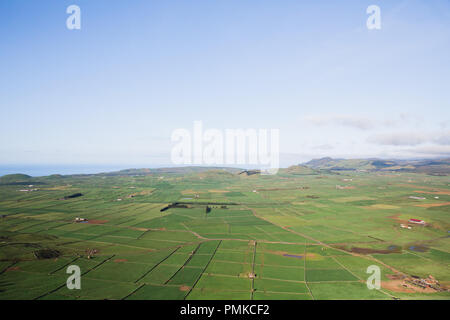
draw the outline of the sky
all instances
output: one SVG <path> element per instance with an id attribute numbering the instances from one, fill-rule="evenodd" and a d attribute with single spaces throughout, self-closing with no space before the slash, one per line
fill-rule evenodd
<path id="1" fill-rule="evenodd" d="M 202 121 L 205 129 L 278 129 L 280 133 L 280 165 L 286 166 L 325 156 L 344 158 L 432 158 L 450 157 L 450 2 L 446 0 L 344 0 L 340 1 L 258 0 L 195 0 L 111 1 L 63 0 L 21 1 L 5 0 L 0 2 L 0 166 L 11 168 L 30 166 L 83 166 L 146 167 L 171 165 L 172 133 L 179 128 L 192 130 L 194 121 Z M 66 27 L 67 7 L 74 4 L 81 8 L 81 30 L 70 30 Z M 368 5 L 380 6 L 381 29 L 367 29 Z"/>

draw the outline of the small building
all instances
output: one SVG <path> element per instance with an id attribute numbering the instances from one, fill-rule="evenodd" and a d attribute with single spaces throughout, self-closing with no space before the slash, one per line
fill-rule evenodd
<path id="1" fill-rule="evenodd" d="M 410 220 L 409 218 L 409 223 L 424 225 L 426 224 L 424 220 L 416 219 L 411 218 Z"/>
<path id="2" fill-rule="evenodd" d="M 424 200 L 427 198 L 423 197 L 413 196 L 409 196 L 410 199 L 419 200 Z"/>

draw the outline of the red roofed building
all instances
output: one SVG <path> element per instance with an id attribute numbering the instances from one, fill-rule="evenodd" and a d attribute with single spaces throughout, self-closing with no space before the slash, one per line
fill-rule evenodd
<path id="1" fill-rule="evenodd" d="M 411 223 L 425 225 L 425 221 L 417 219 L 409 219 L 409 223 Z"/>

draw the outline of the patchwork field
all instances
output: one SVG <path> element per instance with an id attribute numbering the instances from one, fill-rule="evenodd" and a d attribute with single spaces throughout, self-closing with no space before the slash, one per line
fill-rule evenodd
<path id="1" fill-rule="evenodd" d="M 326 299 L 450 299 L 450 238 L 450 182 L 447 176 L 434 176 L 406 172 L 387 174 L 351 171 L 339 172 L 311 170 L 305 174 L 285 169 L 275 176 L 246 175 L 225 171 L 154 173 L 150 171 L 140 174 L 112 174 L 40 177 L 0 184 L 0 299 Z M 66 285 L 67 269 L 72 264 L 81 268 L 81 290 L 69 290 Z M 367 268 L 374 265 L 381 269 L 381 288 L 369 290 L 366 284 L 368 277 Z M 425 220 L 425 225 L 410 224 L 409 219 Z"/>

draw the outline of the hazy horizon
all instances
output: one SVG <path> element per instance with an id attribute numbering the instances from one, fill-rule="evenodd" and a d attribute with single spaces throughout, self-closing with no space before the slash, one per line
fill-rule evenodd
<path id="1" fill-rule="evenodd" d="M 142 165 L 101 164 L 76 164 L 72 165 L 68 164 L 43 164 L 31 165 L 21 164 L 17 165 L 11 164 L 0 164 L 0 176 L 11 174 L 26 174 L 34 177 L 45 176 L 56 174 L 68 175 L 79 174 L 94 174 L 112 172 L 130 169 L 148 169 L 171 168 L 196 167 L 221 168 L 252 169 L 258 169 L 258 166 L 242 165 L 197 165 L 193 164 L 189 165 L 176 165 L 168 163 L 170 164 L 154 164 L 150 166 Z M 357 158 L 338 158 L 329 157 L 331 158 L 340 160 L 343 159 L 372 159 L 405 161 L 443 159 L 449 157 L 415 158 Z M 312 158 L 307 160 L 280 166 L 280 168 L 285 168 L 296 165 L 301 165 L 307 162 L 318 158 Z"/>

